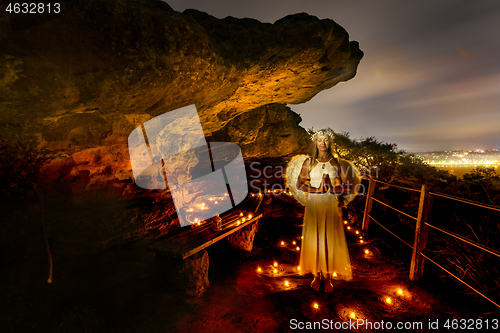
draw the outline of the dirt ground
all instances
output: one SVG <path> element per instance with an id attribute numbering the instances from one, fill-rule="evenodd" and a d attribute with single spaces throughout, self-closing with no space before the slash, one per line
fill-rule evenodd
<path id="1" fill-rule="evenodd" d="M 410 282 L 408 278 L 410 253 L 388 245 L 389 238 L 373 238 L 368 234 L 355 235 L 356 225 L 346 230 L 353 269 L 353 281 L 336 281 L 334 293 L 317 292 L 308 286 L 312 277 L 297 274 L 301 226 L 293 221 L 267 219 L 261 221 L 252 252 L 241 252 L 230 248 L 224 240 L 208 248 L 210 260 L 209 277 L 211 285 L 200 297 L 192 298 L 168 290 L 155 274 L 153 254 L 146 251 L 146 244 L 142 242 L 117 246 L 92 256 L 78 257 L 56 257 L 54 261 L 54 283 L 47 284 L 47 260 L 36 261 L 2 272 L 0 291 L 3 300 L 0 306 L 0 331 L 7 332 L 272 332 L 309 331 L 307 326 L 319 322 L 321 328 L 337 328 L 346 332 L 379 332 L 391 322 L 393 330 L 399 321 L 408 327 L 407 331 L 441 332 L 446 321 L 461 318 L 500 318 L 496 308 L 456 291 L 455 286 L 449 286 L 437 280 L 426 280 L 420 283 Z M 359 235 L 363 236 L 364 244 L 359 243 Z M 278 265 L 276 274 L 273 265 L 276 260 Z M 439 330 L 428 326 L 439 324 Z M 368 321 L 373 325 L 367 330 Z"/>

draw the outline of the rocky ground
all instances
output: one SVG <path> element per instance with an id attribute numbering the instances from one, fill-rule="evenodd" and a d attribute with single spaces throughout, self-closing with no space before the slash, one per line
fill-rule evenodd
<path id="1" fill-rule="evenodd" d="M 296 270 L 299 258 L 296 246 L 300 244 L 301 218 L 269 217 L 261 219 L 253 250 L 249 253 L 231 249 L 224 240 L 208 248 L 210 260 L 209 276 L 211 287 L 196 299 L 168 290 L 168 282 L 159 280 L 154 271 L 154 255 L 146 251 L 146 243 L 138 242 L 112 247 L 95 255 L 55 257 L 54 283 L 46 284 L 47 264 L 45 259 L 31 261 L 2 272 L 0 290 L 3 300 L 0 310 L 0 321 L 3 332 L 252 332 L 292 332 L 295 324 L 326 320 L 329 326 L 349 321 L 351 317 L 377 323 L 421 322 L 425 331 L 437 331 L 428 328 L 429 322 L 440 321 L 440 330 L 447 319 L 459 318 L 500 317 L 490 306 L 470 296 L 462 296 L 454 287 L 429 279 L 419 284 L 408 281 L 408 273 L 410 253 L 399 248 L 388 234 L 380 238 L 375 229 L 367 234 L 355 234 L 359 227 L 351 221 L 345 226 L 353 269 L 353 281 L 337 281 L 334 293 L 316 292 L 309 287 L 311 278 L 298 275 Z M 345 331 L 380 331 L 380 329 L 366 330 L 361 326 L 357 329 L 347 325 Z M 279 264 L 275 274 L 273 265 L 275 260 Z M 363 235 L 364 243 L 360 244 L 359 235 Z M 40 250 L 45 249 L 40 241 Z"/>

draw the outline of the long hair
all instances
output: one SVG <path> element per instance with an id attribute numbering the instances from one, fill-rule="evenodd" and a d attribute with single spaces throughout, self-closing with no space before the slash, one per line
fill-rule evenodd
<path id="1" fill-rule="evenodd" d="M 333 139 L 333 135 L 329 134 L 333 132 L 332 130 L 328 128 L 329 129 L 321 129 L 315 132 L 315 135 L 312 137 L 310 149 L 310 155 L 312 159 L 311 161 L 311 165 L 313 164 L 318 156 L 319 152 L 317 146 L 317 137 L 320 135 L 326 135 L 329 137 L 328 144 L 328 150 L 330 154 L 334 159 L 337 165 L 339 165 L 339 161 L 336 153 L 334 152 L 332 143 Z"/>

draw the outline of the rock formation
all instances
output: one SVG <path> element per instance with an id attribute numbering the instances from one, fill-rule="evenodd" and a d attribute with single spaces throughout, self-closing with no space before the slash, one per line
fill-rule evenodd
<path id="1" fill-rule="evenodd" d="M 42 168 L 41 186 L 46 196 L 45 204 L 61 210 L 45 209 L 52 222 L 50 238 L 64 244 L 86 247 L 92 251 L 145 234 L 149 228 L 169 230 L 169 224 L 175 217 L 175 209 L 155 206 L 159 199 L 145 199 L 148 204 L 146 208 L 130 201 L 139 198 L 158 198 L 171 204 L 167 191 L 143 191 L 134 184 L 128 153 L 127 138 L 131 131 L 147 120 L 169 111 L 195 103 L 207 141 L 229 141 L 240 145 L 245 160 L 286 156 L 302 152 L 307 142 L 307 133 L 298 125 L 302 118 L 285 105 L 306 102 L 323 90 L 354 77 L 359 62 L 363 55 L 356 42 L 350 42 L 347 32 L 332 20 L 322 20 L 304 13 L 288 16 L 270 24 L 251 19 L 218 18 L 193 10 L 182 13 L 174 11 L 164 2 L 152 0 L 76 0 L 62 3 L 62 12 L 34 23 L 22 15 L 8 15 L 3 9 L 0 15 L 0 117 L 2 147 L 9 145 L 12 134 L 22 138 L 32 135 L 37 139 L 37 149 L 47 149 L 48 159 Z"/>

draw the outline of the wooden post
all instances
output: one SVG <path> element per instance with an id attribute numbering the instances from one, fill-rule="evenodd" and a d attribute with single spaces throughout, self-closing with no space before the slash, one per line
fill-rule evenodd
<path id="1" fill-rule="evenodd" d="M 422 185 L 416 225 L 410 270 L 410 281 L 419 281 L 423 277 L 424 257 L 419 253 L 426 248 L 428 236 L 428 228 L 425 224 L 430 215 L 432 204 L 432 198 L 429 193 L 429 189 L 424 185 Z"/>
<path id="2" fill-rule="evenodd" d="M 362 225 L 362 229 L 363 231 L 367 231 L 369 226 L 369 221 L 370 219 L 368 215 L 371 211 L 373 201 L 372 198 L 373 195 L 375 190 L 376 184 L 373 178 L 374 177 L 370 177 L 368 191 L 366 199 L 364 215 Z"/>

